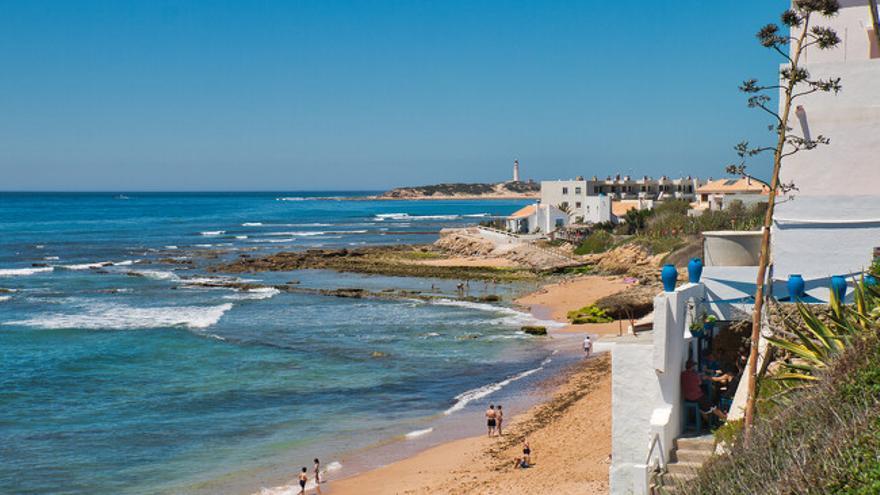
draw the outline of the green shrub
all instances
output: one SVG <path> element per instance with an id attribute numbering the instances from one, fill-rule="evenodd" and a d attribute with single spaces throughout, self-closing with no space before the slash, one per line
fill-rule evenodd
<path id="1" fill-rule="evenodd" d="M 597 230 L 592 233 L 575 249 L 574 253 L 578 255 L 601 253 L 606 251 L 613 247 L 614 242 L 614 238 L 609 232 L 602 230 Z"/>
<path id="2" fill-rule="evenodd" d="M 606 314 L 605 311 L 594 305 L 590 305 L 573 311 L 568 312 L 567 316 L 571 323 L 576 324 L 603 323 L 614 321 L 613 319 Z"/>

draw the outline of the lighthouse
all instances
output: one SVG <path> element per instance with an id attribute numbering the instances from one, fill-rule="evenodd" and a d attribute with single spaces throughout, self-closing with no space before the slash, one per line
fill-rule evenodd
<path id="1" fill-rule="evenodd" d="M 513 182 L 519 182 L 519 166 L 518 159 L 514 159 L 513 172 Z"/>

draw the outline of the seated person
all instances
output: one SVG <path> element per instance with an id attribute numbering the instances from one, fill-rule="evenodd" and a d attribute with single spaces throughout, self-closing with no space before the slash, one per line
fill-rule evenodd
<path id="1" fill-rule="evenodd" d="M 722 367 L 715 353 L 711 351 L 707 351 L 703 356 L 703 369 L 711 375 L 716 374 L 721 371 Z"/>
<path id="2" fill-rule="evenodd" d="M 714 405 L 709 399 L 703 391 L 701 386 L 702 378 L 694 369 L 695 364 L 692 360 L 688 360 L 685 369 L 681 375 L 681 381 L 682 393 L 684 400 L 697 403 L 700 411 L 704 416 L 708 416 L 709 414 L 713 414 L 722 419 L 726 419 L 726 414 Z"/>

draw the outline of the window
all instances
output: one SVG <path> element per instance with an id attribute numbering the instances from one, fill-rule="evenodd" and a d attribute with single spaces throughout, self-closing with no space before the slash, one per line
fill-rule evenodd
<path id="1" fill-rule="evenodd" d="M 576 187 L 575 190 L 575 194 L 577 195 L 581 195 L 582 190 L 581 187 Z"/>
<path id="2" fill-rule="evenodd" d="M 582 207 L 582 203 L 580 202 L 576 202 L 575 205 L 576 208 L 579 209 Z"/>
<path id="3" fill-rule="evenodd" d="M 562 189 L 562 193 L 563 195 L 567 195 L 568 193 L 568 189 L 567 187 L 563 187 Z"/>
<path id="4" fill-rule="evenodd" d="M 560 218 L 557 218 L 555 221 L 555 226 L 558 228 L 560 228 L 564 226 L 564 219 Z"/>
<path id="5" fill-rule="evenodd" d="M 600 192 L 600 188 L 598 186 L 594 186 L 594 194 L 598 195 Z"/>
<path id="6" fill-rule="evenodd" d="M 562 202 L 559 207 L 559 209 L 563 210 L 567 210 L 568 209 L 569 203 L 567 202 Z"/>

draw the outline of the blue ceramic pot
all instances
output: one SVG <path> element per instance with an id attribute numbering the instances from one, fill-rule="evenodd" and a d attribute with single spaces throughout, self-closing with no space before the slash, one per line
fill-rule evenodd
<path id="1" fill-rule="evenodd" d="M 864 276 L 864 285 L 867 286 L 877 286 L 878 282 L 877 278 L 872 275 L 869 274 Z"/>
<path id="2" fill-rule="evenodd" d="M 846 279 L 842 276 L 832 276 L 831 283 L 831 289 L 834 293 L 839 301 L 843 302 L 846 294 L 847 286 Z"/>
<path id="3" fill-rule="evenodd" d="M 690 329 L 690 332 L 693 337 L 697 338 L 701 338 L 704 334 L 704 330 L 696 329 Z"/>
<path id="4" fill-rule="evenodd" d="M 699 258 L 692 258 L 688 264 L 688 275 L 690 283 L 699 283 L 703 269 L 703 261 Z"/>
<path id="5" fill-rule="evenodd" d="M 678 273 L 674 265 L 670 264 L 663 265 L 661 272 L 661 278 L 664 289 L 664 291 L 669 292 L 674 292 L 678 275 Z"/>
<path id="6" fill-rule="evenodd" d="M 805 290 L 805 282 L 800 274 L 790 274 L 787 284 L 788 292 L 791 300 L 793 301 L 798 300 L 803 297 Z"/>
<path id="7" fill-rule="evenodd" d="M 703 327 L 704 331 L 708 333 L 709 332 L 714 329 L 716 322 L 712 321 L 708 321 L 710 322 L 704 322 Z"/>

